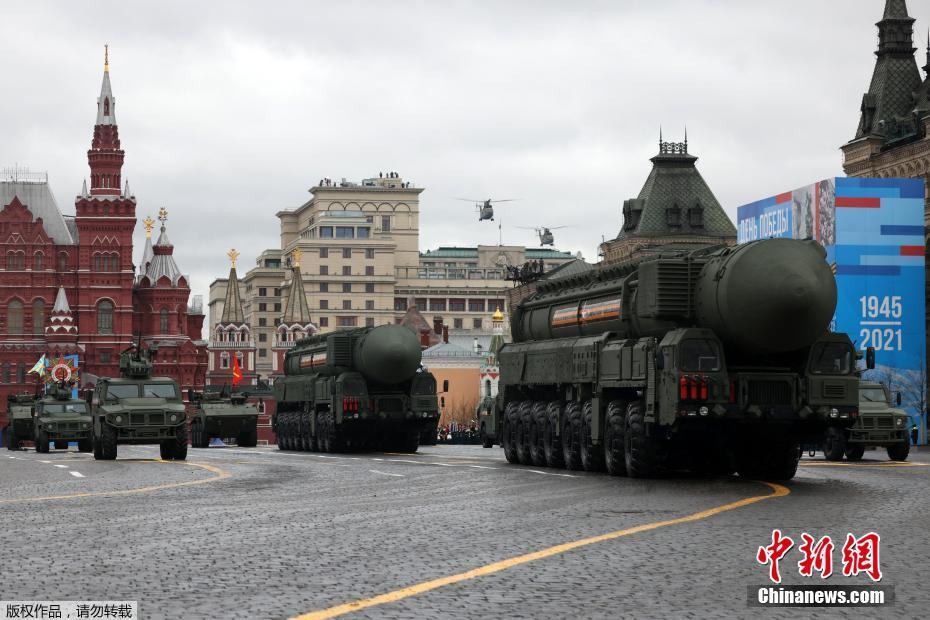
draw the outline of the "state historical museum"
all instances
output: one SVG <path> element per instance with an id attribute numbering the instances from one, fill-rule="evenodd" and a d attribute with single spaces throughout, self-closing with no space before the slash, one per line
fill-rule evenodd
<path id="1" fill-rule="evenodd" d="M 82 385 L 92 384 L 97 376 L 118 376 L 119 354 L 140 335 L 144 343 L 159 345 L 155 374 L 175 378 L 183 388 L 203 389 L 207 367 L 207 343 L 200 338 L 204 316 L 200 307 L 189 307 L 190 288 L 187 277 L 179 271 L 166 230 L 167 210 L 159 210 L 160 232 L 153 245 L 151 234 L 155 221 L 146 217 L 146 238 L 142 264 L 137 271 L 132 256 L 137 201 L 121 178 L 125 152 L 121 149 L 108 65 L 106 61 L 91 146 L 87 154 L 91 178 L 75 201 L 75 216 L 61 214 L 45 177 L 9 170 L 0 180 L 0 404 L 10 393 L 33 392 L 37 377 L 26 373 L 44 353 L 53 361 L 61 355 L 78 355 Z"/>

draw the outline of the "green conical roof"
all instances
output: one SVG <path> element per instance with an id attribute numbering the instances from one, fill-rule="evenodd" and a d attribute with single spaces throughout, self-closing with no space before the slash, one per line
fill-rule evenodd
<path id="1" fill-rule="evenodd" d="M 660 152 L 651 159 L 653 167 L 637 198 L 625 201 L 623 209 L 624 223 L 618 238 L 645 236 L 649 237 L 683 235 L 736 237 L 736 228 L 695 166 L 697 158 L 687 152 L 687 141 L 681 143 L 665 142 L 660 141 Z"/>

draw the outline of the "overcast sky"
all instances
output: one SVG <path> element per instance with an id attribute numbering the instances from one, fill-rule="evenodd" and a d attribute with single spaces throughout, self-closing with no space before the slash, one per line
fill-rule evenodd
<path id="1" fill-rule="evenodd" d="M 595 260 L 597 243 L 619 231 L 622 200 L 638 195 L 656 153 L 660 123 L 666 140 L 681 138 L 685 124 L 699 170 L 733 219 L 738 205 L 842 172 L 839 146 L 852 138 L 873 67 L 882 0 L 838 0 L 602 2 L 168 2 L 32 2 L 5 3 L 3 11 L 0 167 L 16 164 L 47 172 L 60 207 L 69 215 L 88 170 L 86 161 L 102 74 L 103 44 L 110 43 L 111 76 L 125 161 L 123 172 L 137 198 L 139 220 L 165 206 L 178 265 L 191 276 L 194 293 L 206 295 L 210 281 L 229 272 L 225 252 L 233 245 L 242 251 L 241 267 L 251 267 L 261 249 L 280 246 L 276 211 L 298 207 L 321 176 L 355 181 L 394 169 L 421 188 L 421 251 L 443 245 L 497 244 L 497 223 L 478 223 L 473 207 L 453 196 L 521 198 L 498 208 L 505 244 L 534 244 L 534 234 L 515 225 L 572 226 L 556 233 L 557 246 Z M 911 0 L 922 67 L 930 6 Z M 144 240 L 141 223 L 136 229 L 136 263 Z"/>

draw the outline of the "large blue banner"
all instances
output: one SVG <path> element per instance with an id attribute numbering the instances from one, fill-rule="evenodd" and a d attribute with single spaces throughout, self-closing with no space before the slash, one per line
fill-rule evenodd
<path id="1" fill-rule="evenodd" d="M 876 369 L 865 374 L 866 378 L 883 382 L 902 396 L 902 407 L 910 413 L 921 432 L 920 443 L 926 443 L 927 413 L 927 372 L 925 342 L 924 183 L 919 179 L 834 178 L 822 181 L 737 208 L 739 243 L 770 237 L 812 238 L 822 242 L 837 278 L 838 300 L 833 329 L 848 334 L 861 350 L 874 346 L 876 353 Z"/>

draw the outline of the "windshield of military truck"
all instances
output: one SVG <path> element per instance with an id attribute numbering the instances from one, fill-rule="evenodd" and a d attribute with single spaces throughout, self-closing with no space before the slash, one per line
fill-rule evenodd
<path id="1" fill-rule="evenodd" d="M 435 379 L 428 375 L 419 375 L 415 378 L 412 391 L 413 395 L 430 395 L 435 393 Z"/>
<path id="2" fill-rule="evenodd" d="M 107 392 L 106 397 L 107 401 L 115 401 L 126 398 L 137 398 L 141 396 L 150 398 L 153 397 L 169 399 L 175 399 L 179 398 L 176 386 L 172 383 L 146 383 L 144 384 L 112 384 L 107 387 Z M 143 392 L 140 394 L 140 387 Z"/>
<path id="3" fill-rule="evenodd" d="M 863 401 L 885 403 L 887 402 L 885 395 L 884 390 L 880 388 L 864 388 L 859 390 L 860 400 Z"/>
<path id="4" fill-rule="evenodd" d="M 86 404 L 82 402 L 77 403 L 66 403 L 44 404 L 41 407 L 41 415 L 52 414 L 87 414 L 87 409 Z"/>
<path id="5" fill-rule="evenodd" d="M 840 342 L 829 342 L 827 343 L 816 343 L 812 350 L 810 371 L 815 374 L 849 374 L 852 364 L 852 351 L 847 344 Z"/>
<path id="6" fill-rule="evenodd" d="M 715 341 L 706 339 L 689 339 L 682 342 L 679 348 L 680 364 L 680 370 L 685 371 L 711 372 L 720 370 L 721 365 L 719 349 Z"/>

